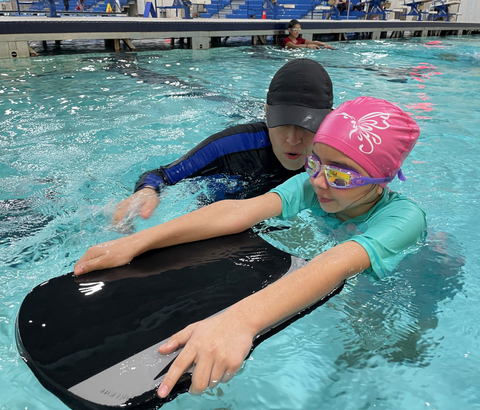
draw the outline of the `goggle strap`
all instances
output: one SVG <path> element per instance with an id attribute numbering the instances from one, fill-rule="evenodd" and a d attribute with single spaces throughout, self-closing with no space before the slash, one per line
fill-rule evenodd
<path id="1" fill-rule="evenodd" d="M 406 180 L 406 178 L 403 173 L 401 169 L 400 168 L 397 174 L 398 178 L 403 182 L 407 181 Z"/>

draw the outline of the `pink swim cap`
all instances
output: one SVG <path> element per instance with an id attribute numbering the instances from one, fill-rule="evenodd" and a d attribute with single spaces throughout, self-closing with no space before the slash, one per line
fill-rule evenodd
<path id="1" fill-rule="evenodd" d="M 405 180 L 400 168 L 403 162 L 413 148 L 420 134 L 420 129 L 412 118 L 398 107 L 389 102 L 371 97 L 359 97 L 352 101 L 348 101 L 342 104 L 325 118 L 319 128 L 314 139 L 313 143 L 322 143 L 333 147 L 349 157 L 367 171 L 371 177 L 375 178 L 399 176 L 400 180 Z M 380 186 L 386 187 L 386 183 Z"/>

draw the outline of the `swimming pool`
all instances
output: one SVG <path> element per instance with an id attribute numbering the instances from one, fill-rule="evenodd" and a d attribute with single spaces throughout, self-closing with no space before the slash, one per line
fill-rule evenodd
<path id="1" fill-rule="evenodd" d="M 113 204 L 129 195 L 139 174 L 171 161 L 209 135 L 231 125 L 263 119 L 263 107 L 270 78 L 289 58 L 310 57 L 322 63 L 333 79 L 336 105 L 363 94 L 388 99 L 410 112 L 422 128 L 421 139 L 405 164 L 406 183 L 396 181 L 390 185 L 417 200 L 427 214 L 430 233 L 426 244 L 414 255 L 409 255 L 389 279 L 375 283 L 360 275 L 349 283 L 339 296 L 257 347 L 241 372 L 229 383 L 199 397 L 181 395 L 163 409 L 438 409 L 480 409 L 480 383 L 476 378 L 480 364 L 477 311 L 480 307 L 479 250 L 479 187 L 477 181 L 479 138 L 480 45 L 478 36 L 460 38 L 357 41 L 338 45 L 337 52 L 289 52 L 273 47 L 237 47 L 194 51 L 181 49 L 122 54 L 98 53 L 42 57 L 22 60 L 0 60 L 0 410 L 35 409 L 65 409 L 64 405 L 41 386 L 17 354 L 13 325 L 22 299 L 31 288 L 50 278 L 69 271 L 89 245 L 120 236 L 108 227 Z M 208 195 L 211 181 L 189 181 L 170 188 L 152 219 L 135 223 L 140 230 L 196 208 Z M 269 234 L 271 241 L 308 258 L 316 249 L 301 240 L 311 233 L 298 231 Z M 302 215 L 307 230 L 310 215 Z"/>

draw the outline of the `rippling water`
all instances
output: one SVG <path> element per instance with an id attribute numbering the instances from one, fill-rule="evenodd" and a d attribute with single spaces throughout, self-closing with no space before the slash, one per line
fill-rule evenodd
<path id="1" fill-rule="evenodd" d="M 271 47 L 237 47 L 196 51 L 179 49 L 116 54 L 102 53 L 56 55 L 20 60 L 0 60 L 0 409 L 64 409 L 65 405 L 41 387 L 15 350 L 14 323 L 21 302 L 30 289 L 47 279 L 69 271 L 89 245 L 121 236 L 108 227 L 114 204 L 129 195 L 139 174 L 171 161 L 213 133 L 239 123 L 262 120 L 263 106 L 270 78 L 287 60 L 305 56 L 322 62 L 334 81 L 335 105 L 363 94 L 391 100 L 412 114 L 422 128 L 422 137 L 404 167 L 407 183 L 393 182 L 392 187 L 416 199 L 428 215 L 429 235 L 427 242 L 417 253 L 407 256 L 390 278 L 376 283 L 361 275 L 350 282 L 339 296 L 257 347 L 243 369 L 231 382 L 199 397 L 181 395 L 164 409 L 414 409 L 480 409 L 480 385 L 475 378 L 480 367 L 478 322 L 479 298 L 478 182 L 480 59 L 479 36 L 462 38 L 361 41 L 339 44 L 335 52 L 290 52 Z M 136 230 L 148 227 L 198 207 L 208 196 L 213 180 L 184 182 L 168 189 L 157 212 L 147 221 L 136 221 Z M 268 240 L 291 252 L 308 258 L 315 254 L 321 241 L 307 213 L 298 218 L 302 228 L 268 233 Z"/>

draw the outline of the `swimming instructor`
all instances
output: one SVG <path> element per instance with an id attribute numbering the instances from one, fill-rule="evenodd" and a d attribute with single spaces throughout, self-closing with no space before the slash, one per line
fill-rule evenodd
<path id="1" fill-rule="evenodd" d="M 266 122 L 237 125 L 209 137 L 179 159 L 168 165 L 143 173 L 135 187 L 135 193 L 117 205 L 114 218 L 119 223 L 125 216 L 131 207 L 139 208 L 141 218 L 149 218 L 159 203 L 158 193 L 167 185 L 172 185 L 186 178 L 216 175 L 220 174 L 246 176 L 250 181 L 246 187 L 228 198 L 233 199 L 249 198 L 265 193 L 291 177 L 303 171 L 306 156 L 310 154 L 313 138 L 321 123 L 333 107 L 333 92 L 331 79 L 323 67 L 318 63 L 309 59 L 294 59 L 280 68 L 271 81 L 267 95 L 266 112 Z"/>

